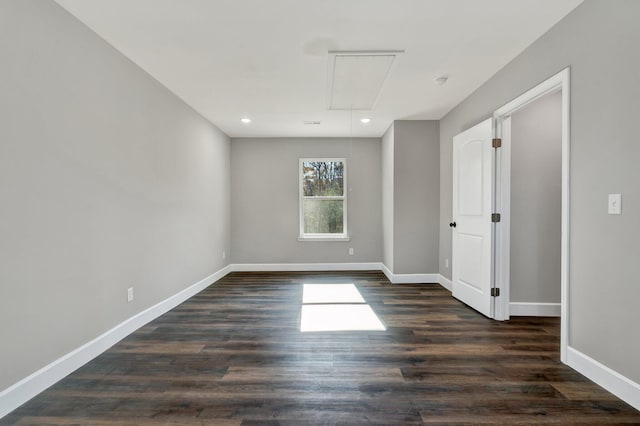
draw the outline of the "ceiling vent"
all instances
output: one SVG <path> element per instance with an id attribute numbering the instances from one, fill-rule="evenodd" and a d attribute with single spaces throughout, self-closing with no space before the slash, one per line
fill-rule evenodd
<path id="1" fill-rule="evenodd" d="M 304 120 L 303 123 L 305 125 L 320 125 L 321 123 L 321 121 L 317 120 Z"/>
<path id="2" fill-rule="evenodd" d="M 328 110 L 372 110 L 380 95 L 384 84 L 392 70 L 397 58 L 403 51 L 398 50 L 394 51 L 329 51 L 328 74 Z"/>

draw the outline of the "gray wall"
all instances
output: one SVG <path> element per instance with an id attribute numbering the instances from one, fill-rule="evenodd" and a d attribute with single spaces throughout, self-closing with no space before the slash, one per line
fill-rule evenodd
<path id="1" fill-rule="evenodd" d="M 559 303 L 561 290 L 561 214 L 562 96 L 561 91 L 545 96 L 522 109 L 512 115 L 511 170 L 511 197 L 510 302 L 545 303 Z"/>
<path id="2" fill-rule="evenodd" d="M 394 161 L 394 124 L 392 123 L 388 130 L 384 134 L 382 140 L 382 220 L 383 246 L 382 263 L 391 271 L 393 271 L 394 265 L 393 261 L 394 257 Z"/>
<path id="3" fill-rule="evenodd" d="M 381 141 L 377 138 L 315 138 L 233 138 L 231 145 L 231 209 L 233 213 L 231 229 L 232 241 L 232 263 L 303 263 L 344 262 L 380 262 L 382 256 Z M 348 202 L 348 230 L 351 240 L 343 242 L 310 241 L 298 242 L 299 220 L 299 158 L 307 157 L 347 157 Z M 354 255 L 347 255 L 350 247 L 354 247 Z"/>
<path id="4" fill-rule="evenodd" d="M 0 1 L 0 201 L 0 335 L 1 349 L 0 391 L 125 320 L 224 267 L 221 252 L 229 247 L 229 141 L 227 137 L 56 4 L 43 0 Z M 126 288 L 134 286 L 135 301 L 126 303 Z"/>
<path id="5" fill-rule="evenodd" d="M 394 145 L 393 161 L 394 165 L 393 216 L 393 274 L 438 273 L 439 204 L 439 123 L 435 121 L 425 121 L 421 120 L 409 121 L 394 121 Z"/>
<path id="6" fill-rule="evenodd" d="M 640 109 L 640 84 L 638 79 L 640 57 L 637 53 L 640 42 L 640 2 L 632 0 L 587 0 L 442 119 L 441 124 L 441 231 L 445 229 L 451 217 L 451 153 L 453 136 L 489 116 L 496 109 L 567 66 L 571 66 L 571 111 L 570 266 L 570 345 L 636 382 L 640 382 L 640 340 L 634 331 L 624 327 L 640 323 L 640 312 L 637 308 L 640 292 L 638 281 L 637 261 L 640 257 L 640 246 L 637 242 L 640 231 L 640 184 L 640 145 L 637 140 L 637 114 Z M 623 215 L 607 216 L 607 193 L 623 193 Z M 450 269 L 444 269 L 444 259 L 451 256 L 450 232 L 441 238 L 440 252 L 441 272 L 450 278 Z"/>

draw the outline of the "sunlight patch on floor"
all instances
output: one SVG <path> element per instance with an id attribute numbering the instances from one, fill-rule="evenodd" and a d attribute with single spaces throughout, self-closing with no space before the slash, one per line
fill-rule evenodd
<path id="1" fill-rule="evenodd" d="M 365 303 L 364 299 L 354 284 L 303 284 L 303 304 L 340 303 Z"/>
<path id="2" fill-rule="evenodd" d="M 346 304 L 330 304 L 328 305 L 303 305 L 302 310 L 300 331 L 304 332 L 323 331 L 342 331 L 387 330 L 375 314 L 369 305 L 365 304 L 356 305 Z"/>
<path id="3" fill-rule="evenodd" d="M 301 312 L 300 331 L 305 332 L 336 331 L 386 331 L 385 327 L 373 310 L 366 302 L 354 284 L 303 284 L 303 303 Z"/>

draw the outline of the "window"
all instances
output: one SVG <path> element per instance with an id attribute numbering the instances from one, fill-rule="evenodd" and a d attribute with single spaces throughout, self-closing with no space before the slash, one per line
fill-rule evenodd
<path id="1" fill-rule="evenodd" d="M 300 219 L 299 240 L 347 240 L 347 210 L 345 189 L 346 185 L 346 159 L 300 159 Z"/>

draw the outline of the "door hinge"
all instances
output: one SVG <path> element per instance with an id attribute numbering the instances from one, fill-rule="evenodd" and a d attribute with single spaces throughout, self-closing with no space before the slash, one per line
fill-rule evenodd
<path id="1" fill-rule="evenodd" d="M 502 143 L 502 142 L 501 138 L 496 138 L 492 139 L 492 147 L 495 148 L 500 148 Z"/>
<path id="2" fill-rule="evenodd" d="M 491 288 L 491 296 L 494 297 L 499 297 L 500 295 L 500 288 L 494 287 L 495 288 Z"/>
<path id="3" fill-rule="evenodd" d="M 501 221 L 501 214 L 499 213 L 492 213 L 491 217 L 491 221 L 494 223 L 502 222 Z"/>

